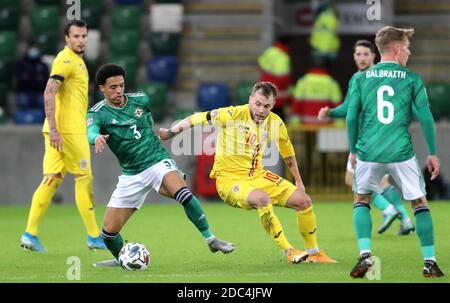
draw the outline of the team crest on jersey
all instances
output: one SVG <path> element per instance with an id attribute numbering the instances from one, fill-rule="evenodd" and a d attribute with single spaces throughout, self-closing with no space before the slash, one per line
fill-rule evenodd
<path id="1" fill-rule="evenodd" d="M 87 169 L 88 164 L 87 160 L 80 160 L 80 169 L 83 170 Z"/>
<path id="2" fill-rule="evenodd" d="M 87 126 L 91 126 L 89 125 L 93 124 L 93 118 L 91 117 L 87 119 Z"/>
<path id="3" fill-rule="evenodd" d="M 234 193 L 238 193 L 240 190 L 240 188 L 238 184 L 237 184 L 235 185 L 234 185 L 232 190 L 233 190 Z"/>
<path id="4" fill-rule="evenodd" d="M 136 107 L 135 111 L 134 112 L 135 117 L 139 118 L 141 117 L 143 113 L 143 109 L 139 107 Z"/>

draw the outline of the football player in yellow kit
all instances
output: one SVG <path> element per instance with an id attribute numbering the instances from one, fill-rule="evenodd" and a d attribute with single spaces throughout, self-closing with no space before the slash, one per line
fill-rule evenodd
<path id="1" fill-rule="evenodd" d="M 306 194 L 304 185 L 299 172 L 294 150 L 289 138 L 285 124 L 280 117 L 271 111 L 274 105 L 277 94 L 277 88 L 269 82 L 258 82 L 254 86 L 247 105 L 221 108 L 206 112 L 196 113 L 177 123 L 169 129 L 161 128 L 159 132 L 160 139 L 166 140 L 193 126 L 209 124 L 220 127 L 217 134 L 215 161 L 210 177 L 216 179 L 216 187 L 221 198 L 231 206 L 250 210 L 254 209 L 258 211 L 261 223 L 265 231 L 284 252 L 289 262 L 298 263 L 303 261 L 318 263 L 335 263 L 336 261 L 330 258 L 318 247 L 316 233 L 317 229 L 316 218 L 313 208 L 311 198 Z M 304 240 L 306 251 L 297 250 L 289 243 L 284 233 L 280 222 L 274 211 L 273 206 L 293 208 L 296 212 L 299 231 Z M 295 179 L 295 185 L 274 173 L 265 170 L 261 165 L 262 157 L 267 144 L 273 140 L 277 145 L 280 153 Z"/>

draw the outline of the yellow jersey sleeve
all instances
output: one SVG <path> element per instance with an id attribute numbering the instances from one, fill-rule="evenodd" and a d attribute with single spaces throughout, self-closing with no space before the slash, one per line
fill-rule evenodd
<path id="1" fill-rule="evenodd" d="M 284 158 L 294 156 L 295 156 L 295 152 L 289 137 L 287 129 L 284 123 L 281 119 L 277 117 L 278 118 L 274 119 L 274 124 L 272 128 L 272 140 L 274 140 L 283 159 Z"/>
<path id="2" fill-rule="evenodd" d="M 210 124 L 216 126 L 222 126 L 226 125 L 227 121 L 234 119 L 236 114 L 236 107 L 231 106 L 229 107 L 220 108 L 205 112 L 196 113 L 191 116 L 191 122 L 193 126 Z"/>
<path id="3" fill-rule="evenodd" d="M 52 69 L 50 74 L 50 78 L 51 77 L 58 81 L 58 83 L 62 83 L 64 80 L 69 78 L 72 72 L 74 64 L 73 64 L 68 56 L 65 56 L 63 52 L 62 52 L 58 54 L 58 55 L 55 59 L 52 65 Z M 56 76 L 59 76 L 63 78 L 61 79 L 58 77 Z"/>

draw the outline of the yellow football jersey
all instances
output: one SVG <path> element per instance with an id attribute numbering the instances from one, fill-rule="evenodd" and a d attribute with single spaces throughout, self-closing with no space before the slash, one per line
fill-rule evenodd
<path id="1" fill-rule="evenodd" d="M 214 165 L 210 175 L 211 178 L 224 177 L 253 177 L 262 174 L 264 171 L 261 164 L 263 154 L 268 143 L 274 140 L 282 157 L 296 156 L 294 150 L 289 138 L 286 126 L 279 116 L 271 112 L 262 124 L 257 124 L 253 121 L 250 114 L 249 104 L 240 106 L 220 108 L 207 112 L 197 113 L 193 115 L 191 121 L 193 125 L 205 124 L 209 123 L 215 126 L 220 126 L 217 131 L 216 146 L 216 151 Z"/>
<path id="2" fill-rule="evenodd" d="M 66 46 L 63 50 L 58 53 L 53 63 L 50 76 L 57 75 L 63 77 L 56 80 L 62 84 L 60 89 L 56 95 L 55 116 L 57 128 L 60 133 L 86 134 L 86 118 L 88 107 L 88 87 L 89 77 L 87 69 L 83 59 L 69 48 Z M 44 121 L 43 132 L 49 132 L 47 119 Z"/>

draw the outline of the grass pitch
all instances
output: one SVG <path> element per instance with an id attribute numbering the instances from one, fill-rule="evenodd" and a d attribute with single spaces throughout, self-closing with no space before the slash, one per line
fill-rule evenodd
<path id="1" fill-rule="evenodd" d="M 356 262 L 358 254 L 352 219 L 352 203 L 315 202 L 315 210 L 318 221 L 318 238 L 320 247 L 340 263 L 334 264 L 289 264 L 282 253 L 265 233 L 260 224 L 257 212 L 232 208 L 221 202 L 204 202 L 203 206 L 213 231 L 216 236 L 235 243 L 238 249 L 231 254 L 211 253 L 199 233 L 187 219 L 181 206 L 174 204 L 147 204 L 132 217 L 122 232 L 123 238 L 132 241 L 143 242 L 151 253 L 151 264 L 148 270 L 140 272 L 128 272 L 118 268 L 94 268 L 91 263 L 112 258 L 108 251 L 89 251 L 86 245 L 86 234 L 76 207 L 67 205 L 52 205 L 43 219 L 40 230 L 40 239 L 47 250 L 46 254 L 24 251 L 18 244 L 26 224 L 29 207 L 6 206 L 0 207 L 0 223 L 2 250 L 0 261 L 0 282 L 58 282 L 162 282 L 276 282 L 298 283 L 303 282 L 371 283 L 382 282 L 450 282 L 450 239 L 449 202 L 430 202 L 434 224 L 438 264 L 447 276 L 442 279 L 426 279 L 422 277 L 422 259 L 417 235 L 398 237 L 396 233 L 399 226 L 399 221 L 394 222 L 390 229 L 382 235 L 375 233 L 382 220 L 382 214 L 372 207 L 373 231 L 373 254 L 381 259 L 381 279 L 370 281 L 366 279 L 354 280 L 349 277 L 349 272 Z M 289 241 L 296 247 L 303 249 L 303 242 L 297 229 L 295 211 L 287 209 L 275 208 Z M 71 281 L 66 277 L 71 265 L 66 263 L 70 256 L 78 257 L 81 262 L 80 281 Z M 102 223 L 105 207 L 97 207 L 97 222 Z"/>

